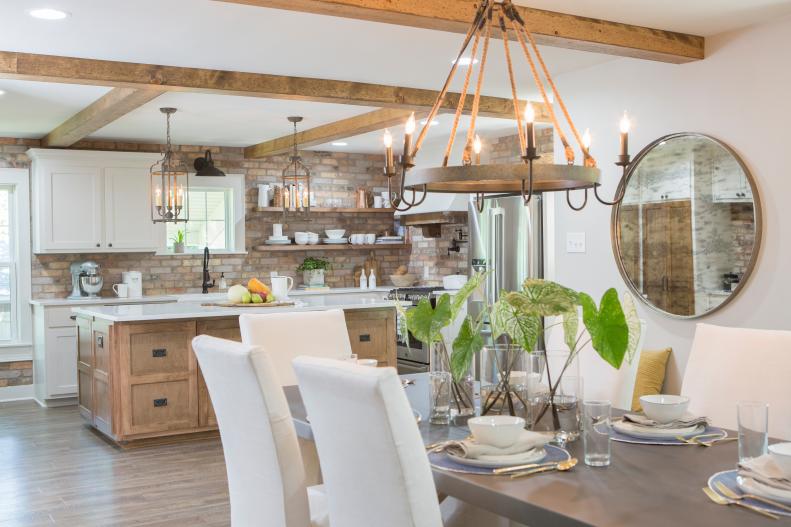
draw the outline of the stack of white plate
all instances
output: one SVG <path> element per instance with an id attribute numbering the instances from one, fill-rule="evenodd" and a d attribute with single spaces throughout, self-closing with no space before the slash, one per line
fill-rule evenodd
<path id="1" fill-rule="evenodd" d="M 265 244 L 272 245 L 282 245 L 291 244 L 291 239 L 287 236 L 282 236 L 276 237 L 271 235 L 265 242 Z"/>
<path id="2" fill-rule="evenodd" d="M 403 236 L 381 236 L 377 238 L 375 244 L 403 244 Z"/>
<path id="3" fill-rule="evenodd" d="M 329 244 L 348 244 L 349 240 L 348 237 L 342 237 L 340 238 L 322 238 L 322 243 Z"/>

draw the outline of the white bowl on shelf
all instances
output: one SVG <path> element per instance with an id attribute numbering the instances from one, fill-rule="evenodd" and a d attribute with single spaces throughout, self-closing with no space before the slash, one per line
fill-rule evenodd
<path id="1" fill-rule="evenodd" d="M 525 420 L 520 417 L 501 415 L 496 416 L 485 416 L 475 417 L 468 420 L 468 426 L 475 440 L 479 443 L 494 446 L 500 448 L 506 448 L 513 445 L 519 438 L 525 426 Z"/>
<path id="2" fill-rule="evenodd" d="M 338 239 L 342 238 L 345 233 L 345 229 L 329 229 L 325 230 L 328 239 Z"/>
<path id="3" fill-rule="evenodd" d="M 319 243 L 319 237 L 318 233 L 308 232 L 307 231 L 308 239 L 308 244 L 314 245 Z"/>
<path id="4" fill-rule="evenodd" d="M 678 395 L 673 395 L 659 394 L 657 395 L 645 395 L 640 397 L 640 402 L 644 412 L 647 417 L 661 424 L 669 423 L 684 416 L 687 410 L 690 398 Z"/>
<path id="5" fill-rule="evenodd" d="M 304 245 L 308 244 L 309 240 L 309 237 L 307 233 L 303 232 L 297 232 L 294 237 L 295 243 L 299 245 Z"/>

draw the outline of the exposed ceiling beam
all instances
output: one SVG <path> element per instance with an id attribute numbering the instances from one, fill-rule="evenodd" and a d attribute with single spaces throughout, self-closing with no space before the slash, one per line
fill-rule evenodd
<path id="1" fill-rule="evenodd" d="M 584 17 L 520 6 L 516 6 L 530 31 L 535 35 L 538 42 L 545 45 L 643 59 L 675 63 L 682 63 L 704 59 L 704 37 Z M 226 2 L 303 12 L 460 33 L 465 34 L 477 8 L 477 2 L 470 0 L 231 0 L 217 0 Z"/>
<path id="2" fill-rule="evenodd" d="M 115 88 L 73 116 L 46 135 L 41 141 L 42 147 L 69 147 L 89 135 L 162 94 L 162 90 L 149 89 Z"/>
<path id="3" fill-rule="evenodd" d="M 368 83 L 254 73 L 145 64 L 0 51 L 0 77 L 26 80 L 172 91 L 185 91 L 268 98 L 298 100 L 416 110 L 425 110 L 431 107 L 437 95 L 437 91 Z M 480 96 L 480 116 L 513 118 L 513 104 L 511 99 L 487 96 Z M 459 99 L 459 93 L 448 93 L 443 104 L 444 111 L 454 109 Z M 544 105 L 535 103 L 536 121 L 547 121 L 547 115 Z M 466 112 L 472 107 L 472 97 L 467 97 L 465 106 Z"/>
<path id="4" fill-rule="evenodd" d="M 297 133 L 297 140 L 300 148 L 304 148 L 383 129 L 384 128 L 401 124 L 410 116 L 410 110 L 384 108 L 302 131 Z M 245 158 L 258 158 L 285 153 L 291 150 L 293 146 L 293 135 L 289 135 L 262 142 L 245 148 Z"/>

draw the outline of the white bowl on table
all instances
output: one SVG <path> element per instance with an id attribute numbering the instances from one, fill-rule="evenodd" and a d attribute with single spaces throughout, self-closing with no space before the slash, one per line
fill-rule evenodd
<path id="1" fill-rule="evenodd" d="M 497 416 L 485 416 L 475 417 L 468 420 L 468 426 L 475 440 L 480 443 L 500 448 L 506 448 L 515 444 L 524 430 L 525 424 L 525 420 L 519 417 L 503 415 Z"/>
<path id="2" fill-rule="evenodd" d="M 662 424 L 668 423 L 681 418 L 685 415 L 689 402 L 689 398 L 684 396 L 676 395 L 656 394 L 658 395 L 646 395 L 640 397 L 640 402 L 646 416 L 650 419 Z"/>
<path id="3" fill-rule="evenodd" d="M 345 233 L 345 229 L 326 229 L 325 232 L 328 238 L 331 239 L 338 239 L 342 238 Z"/>
<path id="4" fill-rule="evenodd" d="M 767 447 L 771 458 L 780 469 L 784 473 L 786 477 L 791 477 L 791 442 L 775 443 Z"/>

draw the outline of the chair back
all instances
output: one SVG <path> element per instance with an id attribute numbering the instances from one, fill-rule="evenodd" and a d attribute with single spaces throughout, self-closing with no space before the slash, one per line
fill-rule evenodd
<path id="1" fill-rule="evenodd" d="M 714 425 L 737 429 L 737 401 L 761 401 L 769 404 L 769 436 L 791 441 L 791 390 L 789 383 L 791 376 L 791 331 L 732 328 L 698 323 L 682 384 L 681 393 L 690 398 L 689 411 L 709 417 Z"/>
<path id="2" fill-rule="evenodd" d="M 270 359 L 283 386 L 297 384 L 292 365 L 292 359 L 301 355 L 322 357 L 335 359 L 349 357 L 352 351 L 343 310 L 327 310 L 323 311 L 260 314 L 244 314 L 240 316 L 239 323 L 243 343 L 262 347 L 271 352 Z"/>
<path id="3" fill-rule="evenodd" d="M 432 474 L 417 425 L 399 378 L 394 368 L 370 368 L 346 362 L 310 357 L 298 357 L 293 364 L 321 459 L 331 524 L 346 527 L 441 527 L 442 519 Z"/>
<path id="4" fill-rule="evenodd" d="M 282 527 L 310 527 L 310 515 L 303 467 L 292 418 L 280 383 L 268 354 L 260 348 L 218 338 L 202 335 L 193 339 L 192 343 L 214 407 L 222 440 L 229 486 L 232 526 L 259 525 L 263 524 Z"/>

